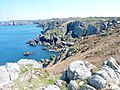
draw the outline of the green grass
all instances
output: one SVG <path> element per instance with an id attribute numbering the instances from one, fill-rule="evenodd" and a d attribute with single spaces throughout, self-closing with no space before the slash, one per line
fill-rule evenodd
<path id="1" fill-rule="evenodd" d="M 32 68 L 32 65 L 26 65 L 21 68 L 21 72 L 18 79 L 14 80 L 14 84 L 15 83 L 12 88 L 12 90 L 35 90 L 41 87 L 43 87 L 49 85 L 53 85 L 55 81 L 59 79 L 61 75 L 62 74 L 54 75 L 53 76 L 52 72 L 44 70 L 46 69 L 38 68 Z M 34 75 L 38 78 L 31 78 L 31 75 Z M 36 74 L 36 72 L 38 72 L 42 74 L 42 76 Z M 31 73 L 31 70 L 34 70 L 34 73 Z M 67 89 L 62 89 L 65 90 Z"/>
<path id="2" fill-rule="evenodd" d="M 22 74 L 28 71 L 32 68 L 33 65 L 32 64 L 28 64 L 24 66 L 23 65 L 20 69 L 21 73 Z"/>

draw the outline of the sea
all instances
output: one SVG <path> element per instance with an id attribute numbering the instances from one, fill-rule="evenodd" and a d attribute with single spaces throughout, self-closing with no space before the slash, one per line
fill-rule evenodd
<path id="1" fill-rule="evenodd" d="M 51 52 L 43 50 L 43 47 L 45 46 L 40 45 L 35 47 L 27 45 L 26 46 L 26 42 L 30 40 L 35 38 L 38 34 L 40 34 L 43 29 L 39 27 L 36 27 L 35 23 L 34 25 L 28 25 L 12 26 L 0 26 L 0 65 L 3 65 L 7 63 L 8 62 L 16 62 L 21 59 L 36 59 L 34 60 L 39 61 L 44 58 L 50 59 L 50 55 L 54 54 L 58 55 L 57 54 L 56 52 Z M 32 54 L 28 56 L 24 56 L 23 53 L 26 52 L 33 52 L 36 54 Z"/>

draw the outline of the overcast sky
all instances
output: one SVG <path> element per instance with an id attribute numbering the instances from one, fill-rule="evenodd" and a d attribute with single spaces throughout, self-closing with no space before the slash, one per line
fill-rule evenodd
<path id="1" fill-rule="evenodd" d="M 120 0 L 0 0 L 0 21 L 9 20 L 29 20 L 40 19 L 57 18 L 74 17 L 81 17 L 98 16 L 106 16 L 104 17 L 111 16 L 119 16 L 120 18 Z"/>

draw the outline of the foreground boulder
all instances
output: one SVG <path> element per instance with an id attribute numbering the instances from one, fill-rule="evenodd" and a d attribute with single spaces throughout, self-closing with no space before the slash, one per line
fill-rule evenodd
<path id="1" fill-rule="evenodd" d="M 107 84 L 107 81 L 105 79 L 98 75 L 94 75 L 90 78 L 92 79 L 88 79 L 90 80 L 88 81 L 90 85 L 96 88 L 97 89 L 105 88 Z"/>
<path id="2" fill-rule="evenodd" d="M 75 81 L 71 80 L 69 83 L 68 88 L 68 90 L 78 90 L 79 86 Z"/>
<path id="3" fill-rule="evenodd" d="M 59 87 L 67 85 L 66 84 L 66 82 L 62 80 L 58 80 L 54 82 L 54 86 L 55 85 Z"/>
<path id="4" fill-rule="evenodd" d="M 86 78 L 91 77 L 91 71 L 90 71 L 94 66 L 95 68 L 95 66 L 91 64 L 86 61 L 81 61 L 77 60 L 79 61 L 75 61 L 70 64 L 69 65 L 67 70 L 65 71 L 64 72 L 61 78 L 61 79 L 66 80 L 64 79 L 74 80 L 78 79 L 83 80 L 88 79 Z"/>
<path id="5" fill-rule="evenodd" d="M 79 89 L 82 90 L 97 90 L 95 88 L 89 85 L 84 85 Z"/>
<path id="6" fill-rule="evenodd" d="M 60 90 L 60 88 L 58 86 L 54 85 L 49 85 L 47 86 L 42 88 L 42 90 Z"/>
<path id="7" fill-rule="evenodd" d="M 82 90 L 120 90 L 120 67 L 114 58 L 110 57 L 107 61 L 104 61 L 102 65 L 100 66 L 102 67 L 96 67 L 88 62 L 84 61 L 78 61 L 80 60 L 75 61 L 70 64 L 69 63 L 68 69 L 64 71 L 61 77 L 61 79 L 66 81 L 68 84 L 68 90 L 78 90 L 77 86 L 82 88 L 79 89 Z M 79 80 L 84 82 L 86 82 L 81 84 L 81 82 L 77 83 L 75 83 Z M 94 72 L 94 69 L 98 69 L 96 70 Z"/>
<path id="8" fill-rule="evenodd" d="M 120 72 L 120 67 L 114 58 L 110 57 L 111 58 L 107 61 L 104 61 L 102 66 L 107 66 L 111 68 L 116 71 Z"/>

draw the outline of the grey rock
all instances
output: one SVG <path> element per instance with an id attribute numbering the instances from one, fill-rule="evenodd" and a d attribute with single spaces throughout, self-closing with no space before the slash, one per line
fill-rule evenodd
<path id="1" fill-rule="evenodd" d="M 120 66 L 119 66 L 114 58 L 110 57 L 110 59 L 106 61 L 104 61 L 102 66 L 108 66 L 114 70 L 120 72 Z"/>
<path id="2" fill-rule="evenodd" d="M 78 90 L 79 86 L 75 81 L 71 80 L 69 83 L 68 88 L 68 90 Z"/>
<path id="3" fill-rule="evenodd" d="M 18 78 L 20 72 L 20 68 L 18 64 L 16 63 L 8 63 L 6 64 L 7 72 L 8 70 L 10 80 L 12 81 Z"/>
<path id="4" fill-rule="evenodd" d="M 76 70 L 74 74 L 74 79 L 78 79 L 83 80 L 88 79 L 86 78 L 91 77 L 91 72 L 87 69 L 81 68 L 83 69 L 80 68 Z"/>
<path id="5" fill-rule="evenodd" d="M 36 46 L 38 44 L 34 41 L 36 40 L 31 40 L 26 43 L 27 44 L 31 46 Z"/>
<path id="6" fill-rule="evenodd" d="M 102 67 L 108 74 L 110 76 L 106 77 L 106 81 L 107 80 L 110 82 L 114 82 L 112 83 L 119 84 L 119 82 L 120 84 L 119 79 L 114 70 L 106 66 L 107 67 Z M 110 77 L 110 78 L 109 79 L 109 77 Z"/>
<path id="7" fill-rule="evenodd" d="M 36 54 L 33 52 L 24 52 L 23 54 L 24 56 L 28 56 L 32 54 Z"/>
<path id="8" fill-rule="evenodd" d="M 101 89 L 106 87 L 107 85 L 107 81 L 105 79 L 98 75 L 93 75 L 88 81 L 89 84 L 97 89 Z"/>
<path id="9" fill-rule="evenodd" d="M 47 86 L 42 88 L 42 90 L 60 90 L 60 88 L 58 86 L 54 85 L 49 85 Z"/>
<path id="10" fill-rule="evenodd" d="M 60 78 L 61 80 L 65 80 L 66 82 L 67 76 L 67 70 L 64 70 L 61 77 Z"/>
<path id="11" fill-rule="evenodd" d="M 72 52 L 70 51 L 68 51 L 66 55 L 66 57 L 68 57 L 72 56 Z"/>
<path id="12" fill-rule="evenodd" d="M 97 90 L 95 88 L 91 86 L 86 84 L 87 85 L 83 85 L 80 89 L 81 90 Z"/>
<path id="13" fill-rule="evenodd" d="M 108 88 L 111 90 L 120 90 L 120 86 L 117 85 L 113 83 L 109 84 L 110 87 Z"/>
<path id="14" fill-rule="evenodd" d="M 43 67 L 42 64 L 39 63 L 33 59 L 20 59 L 17 63 L 20 67 L 28 64 L 32 65 L 33 68 L 42 68 Z"/>
<path id="15" fill-rule="evenodd" d="M 58 80 L 54 82 L 54 86 L 55 85 L 59 87 L 64 86 L 67 84 L 65 81 L 61 80 Z"/>
<path id="16" fill-rule="evenodd" d="M 72 37 L 73 37 L 77 38 L 75 37 L 79 38 L 83 35 L 85 27 L 85 22 L 81 21 L 74 21 L 76 22 L 71 22 L 67 24 L 67 30 L 66 34 L 68 34 L 71 30 L 72 32 Z"/>
<path id="17" fill-rule="evenodd" d="M 105 71 L 107 70 L 102 69 L 104 70 L 100 70 L 95 73 L 95 75 L 98 75 L 105 79 L 105 80 L 110 81 L 111 81 L 111 77 L 110 77 L 108 72 Z"/>
<path id="18" fill-rule="evenodd" d="M 87 69 L 92 70 L 94 68 L 96 68 L 96 66 L 92 64 L 87 61 L 84 61 L 84 63 L 87 68 Z"/>
<path id="19" fill-rule="evenodd" d="M 81 61 L 77 60 L 79 61 L 75 61 L 70 64 L 69 64 L 67 72 L 67 78 L 71 80 L 79 79 L 83 80 L 89 78 L 87 77 L 91 77 L 91 74 L 90 69 L 87 68 L 84 62 L 85 61 Z"/>
<path id="20" fill-rule="evenodd" d="M 5 84 L 1 86 L 0 84 L 0 90 L 12 90 L 11 87 L 12 87 L 14 83 L 12 82 L 7 83 L 9 84 Z"/>
<path id="21" fill-rule="evenodd" d="M 77 52 L 77 51 L 74 47 L 70 47 L 66 55 L 66 57 L 68 57 L 72 56 L 72 54 Z"/>
<path id="22" fill-rule="evenodd" d="M 8 84 L 10 81 L 9 74 L 6 68 L 4 67 L 6 66 L 0 66 L 0 84 L 1 86 L 5 84 Z"/>
<path id="23" fill-rule="evenodd" d="M 87 29 L 86 34 L 87 36 L 95 34 L 99 31 L 98 30 L 94 25 L 89 25 Z"/>
<path id="24" fill-rule="evenodd" d="M 110 59 L 106 61 L 103 62 L 102 67 L 104 68 L 111 78 L 111 81 L 117 84 L 120 84 L 120 67 L 114 58 L 110 57 Z"/>

